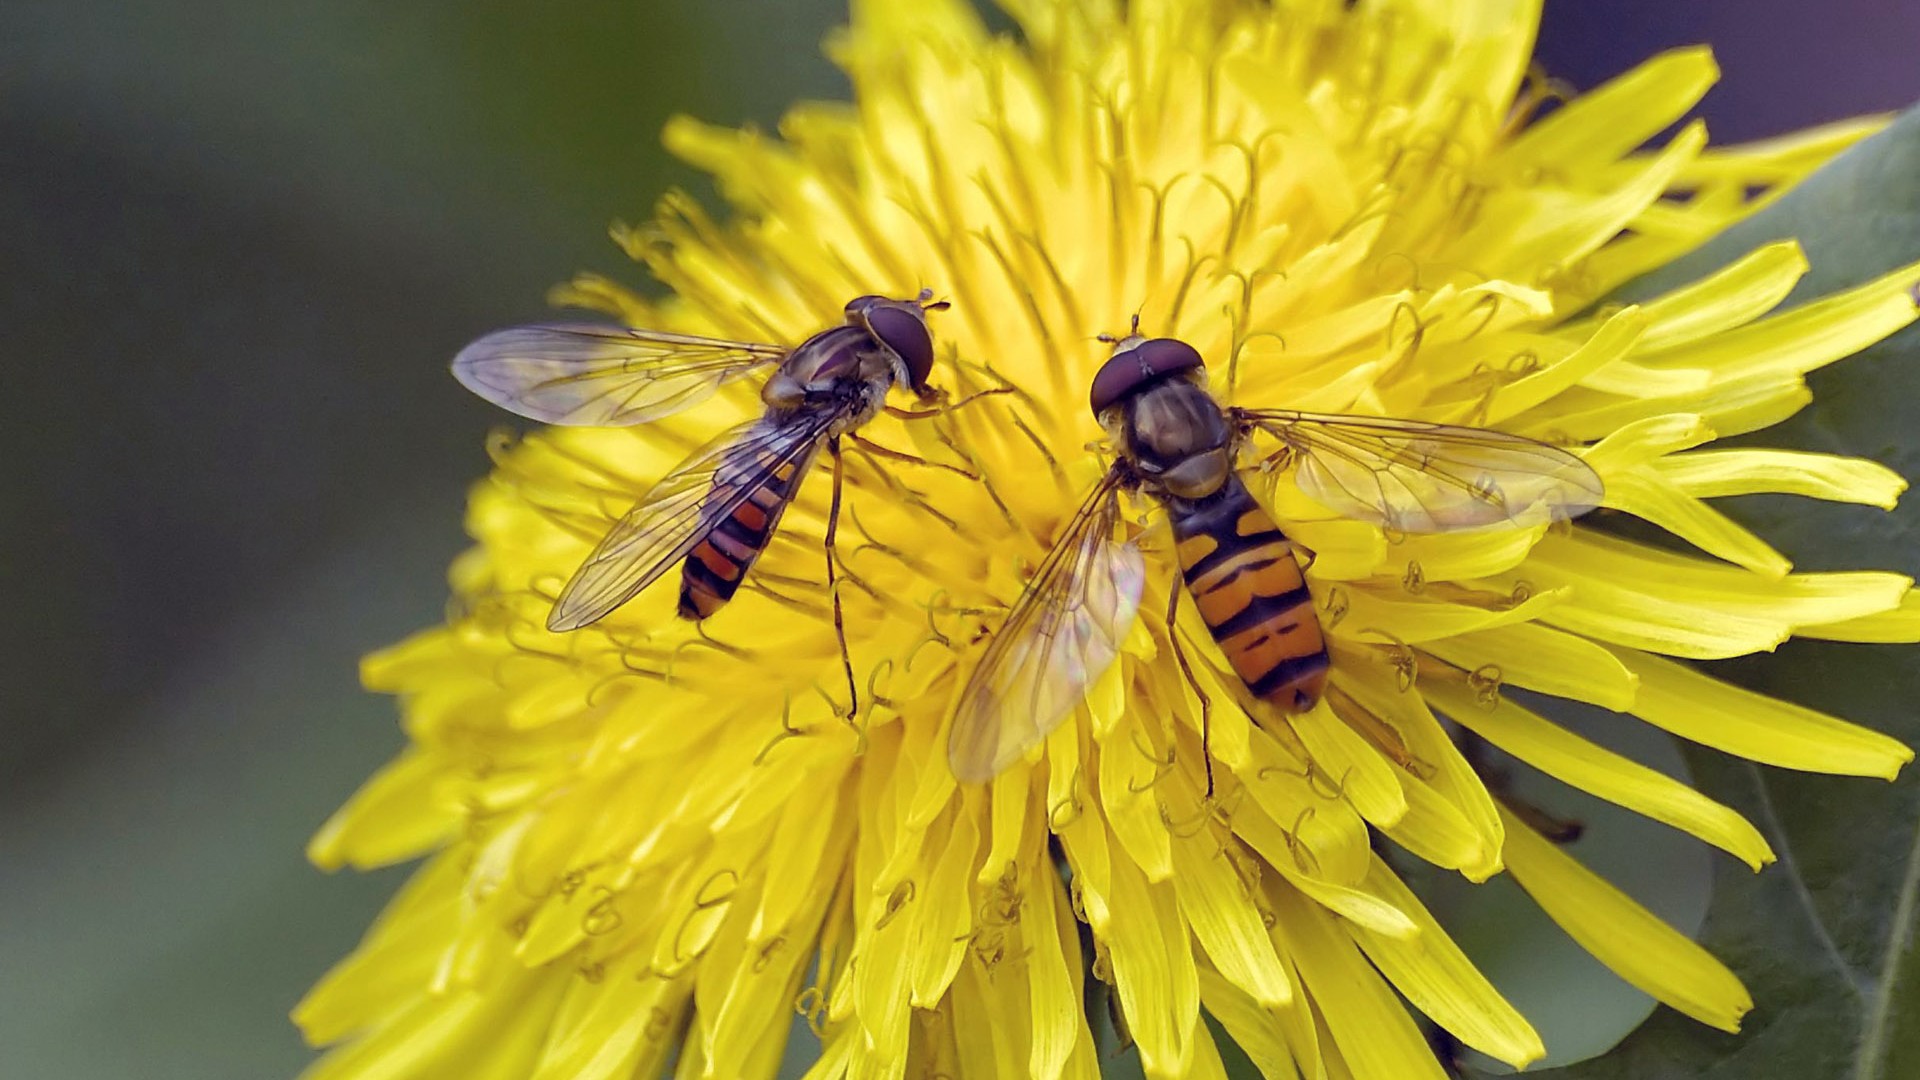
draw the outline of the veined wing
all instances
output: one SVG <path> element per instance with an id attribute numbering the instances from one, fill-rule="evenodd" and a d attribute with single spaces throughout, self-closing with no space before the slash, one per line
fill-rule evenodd
<path id="1" fill-rule="evenodd" d="M 1598 506 L 1605 492 L 1600 478 L 1583 460 L 1568 451 L 1521 436 L 1477 428 L 1396 419 L 1277 410 L 1234 409 L 1233 414 L 1278 439 L 1292 453 L 1295 479 L 1304 493 L 1339 513 L 1406 533 L 1434 533 L 1503 524 L 1530 525 L 1573 518 Z"/>
<path id="2" fill-rule="evenodd" d="M 775 345 L 730 341 L 639 329 L 582 324 L 521 326 L 492 332 L 467 345 L 452 361 L 453 375 L 476 395 L 522 416 L 554 425 L 627 426 L 670 415 L 706 398 L 725 383 L 780 361 L 791 350 Z"/>
<path id="3" fill-rule="evenodd" d="M 953 774 L 964 783 L 990 780 L 1055 729 L 1082 700 L 1089 685 L 1113 662 L 1137 612 L 1144 581 L 1143 556 L 1134 544 L 1112 539 L 1120 514 L 1117 492 L 1120 474 L 1116 468 L 1107 474 L 1084 501 L 1011 610 L 961 694 L 949 737 L 948 752 Z"/>
<path id="4" fill-rule="evenodd" d="M 837 411 L 827 411 L 775 421 L 764 416 L 727 430 L 696 452 L 665 477 L 611 529 L 567 583 L 546 622 L 550 631 L 569 631 L 595 622 L 631 599 L 680 562 L 755 491 L 788 464 L 805 470 Z"/>

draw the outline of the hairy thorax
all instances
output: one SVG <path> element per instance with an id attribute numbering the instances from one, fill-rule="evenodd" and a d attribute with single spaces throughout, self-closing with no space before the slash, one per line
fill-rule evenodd
<path id="1" fill-rule="evenodd" d="M 851 405 L 830 428 L 828 437 L 836 437 L 867 423 L 881 410 L 888 392 L 899 376 L 898 362 L 865 331 L 854 327 L 837 327 L 816 335 L 801 345 L 772 373 L 762 391 L 762 400 L 773 412 L 793 412 L 817 407 Z"/>
<path id="2" fill-rule="evenodd" d="M 1231 473 L 1233 432 L 1224 413 L 1202 386 L 1183 378 L 1174 378 L 1145 389 L 1125 404 L 1124 436 L 1127 454 L 1145 486 L 1156 494 L 1184 500 L 1203 499 L 1219 490 Z"/>

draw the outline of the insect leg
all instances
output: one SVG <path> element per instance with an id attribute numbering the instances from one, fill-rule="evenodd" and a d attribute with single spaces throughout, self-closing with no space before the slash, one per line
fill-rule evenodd
<path id="1" fill-rule="evenodd" d="M 828 587 L 832 603 L 834 626 L 843 668 L 850 694 L 849 723 L 857 718 L 859 700 L 846 639 L 836 572 L 835 537 L 842 496 L 843 478 L 843 464 L 838 436 L 828 440 L 827 446 L 833 462 L 833 478 L 831 498 L 825 533 L 824 546 L 826 555 Z"/>
<path id="2" fill-rule="evenodd" d="M 858 447 L 870 454 L 878 457 L 910 464 L 942 469 L 953 472 L 972 480 L 979 480 L 979 475 L 962 468 L 894 450 L 849 432 L 847 437 Z"/>
<path id="3" fill-rule="evenodd" d="M 890 405 L 884 406 L 884 411 L 890 415 L 903 420 L 928 419 L 952 412 L 981 398 L 1015 392 L 1011 386 L 989 388 L 971 393 L 953 402 L 943 402 L 935 407 L 926 409 L 904 409 Z"/>
<path id="4" fill-rule="evenodd" d="M 1184 587 L 1178 582 L 1173 582 L 1169 589 L 1169 602 L 1166 619 L 1167 636 L 1186 681 L 1200 702 L 1202 726 L 1202 755 L 1206 776 L 1206 797 L 1210 799 L 1215 792 L 1215 781 L 1210 746 L 1210 698 L 1199 685 L 1181 646 L 1177 632 L 1176 621 L 1179 597 Z"/>

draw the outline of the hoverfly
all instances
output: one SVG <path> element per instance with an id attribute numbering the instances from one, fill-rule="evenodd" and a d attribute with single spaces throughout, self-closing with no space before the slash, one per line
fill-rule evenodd
<path id="1" fill-rule="evenodd" d="M 853 685 L 834 579 L 833 546 L 842 486 L 840 441 L 885 409 L 907 418 L 934 414 L 887 407 L 885 397 L 896 384 L 908 387 L 925 403 L 938 395 L 928 384 L 934 351 L 924 312 L 948 307 L 925 289 L 913 301 L 863 295 L 845 304 L 845 324 L 820 331 L 795 348 L 593 324 L 523 326 L 489 333 L 466 346 L 451 363 L 455 378 L 480 397 L 527 418 L 558 425 L 627 426 L 659 419 L 700 402 L 731 381 L 770 370 L 762 389 L 763 415 L 722 432 L 660 480 L 606 535 L 566 583 L 546 620 L 550 631 L 572 631 L 601 619 L 643 591 L 677 563 L 683 565 L 678 613 L 695 621 L 713 615 L 734 595 L 823 447 L 834 462 L 833 489 L 825 536 L 829 587 L 850 693 Z"/>
<path id="2" fill-rule="evenodd" d="M 1206 391 L 1204 362 L 1195 348 L 1175 338 L 1143 339 L 1136 318 L 1132 333 L 1119 340 L 1091 383 L 1090 407 L 1106 432 L 1114 461 L 1085 499 L 1014 605 L 959 697 L 947 747 L 953 773 L 964 782 L 990 779 L 1047 736 L 1077 706 L 1089 686 L 1114 660 L 1138 610 L 1146 572 L 1137 545 L 1115 540 L 1122 490 L 1149 494 L 1168 514 L 1183 583 L 1219 648 L 1252 695 L 1292 714 L 1314 707 L 1324 688 L 1331 662 L 1294 545 L 1240 478 L 1239 456 L 1257 432 L 1278 441 L 1278 450 L 1261 465 L 1287 463 L 1302 492 L 1339 513 L 1402 533 L 1427 533 L 1568 519 L 1595 507 L 1603 485 L 1592 469 L 1572 453 L 1523 437 L 1481 429 L 1408 420 L 1222 406 Z M 1184 670 L 1174 626 L 1181 588 L 1170 589 L 1167 629 Z"/>

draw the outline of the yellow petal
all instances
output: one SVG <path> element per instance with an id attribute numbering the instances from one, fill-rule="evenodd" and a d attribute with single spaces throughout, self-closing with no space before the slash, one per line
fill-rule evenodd
<path id="1" fill-rule="evenodd" d="M 1374 1080 L 1445 1080 L 1445 1075 L 1433 1053 L 1391 989 L 1328 915 L 1287 887 L 1278 887 L 1269 890 L 1280 919 L 1274 931 L 1299 969 L 1305 988 L 1313 997 L 1339 1051 L 1356 1077 Z"/>
<path id="2" fill-rule="evenodd" d="M 1170 884 L 1149 882 L 1130 862 L 1116 861 L 1113 865 L 1114 890 L 1109 907 L 1112 919 L 1105 944 L 1111 957 L 1114 984 L 1120 996 L 1127 1023 L 1149 1075 L 1178 1074 L 1190 1059 L 1199 1022 L 1197 977 L 1191 945 Z"/>
<path id="3" fill-rule="evenodd" d="M 1509 815 L 1507 861 L 1516 882 L 1578 943 L 1626 981 L 1681 1012 L 1721 1030 L 1737 1031 L 1740 1019 L 1753 1005 L 1738 979 L 1703 948 L 1666 925 L 1640 905 Z"/>
<path id="4" fill-rule="evenodd" d="M 1479 672 L 1499 684 L 1513 685 L 1557 696 L 1590 702 L 1617 712 L 1628 711 L 1635 699 L 1639 680 L 1610 651 L 1588 639 L 1530 621 L 1426 643 L 1423 649 L 1467 672 Z"/>
<path id="5" fill-rule="evenodd" d="M 1377 827 L 1391 827 L 1407 813 L 1407 800 L 1400 781 L 1390 763 L 1351 729 L 1337 719 L 1324 701 L 1308 712 L 1290 717 L 1285 720 L 1299 736 L 1307 748 L 1315 765 L 1359 812 Z"/>
<path id="6" fill-rule="evenodd" d="M 1680 490 L 1699 498 L 1776 492 L 1832 501 L 1859 503 L 1891 510 L 1908 485 L 1903 477 L 1874 461 L 1816 453 L 1778 450 L 1738 449 L 1693 451 L 1662 458 L 1653 465 L 1657 473 Z"/>
<path id="7" fill-rule="evenodd" d="M 1123 852 L 1154 881 L 1165 881 L 1172 873 L 1169 839 L 1153 787 L 1172 765 L 1171 749 L 1154 749 L 1146 728 L 1131 712 L 1120 721 L 1112 738 L 1102 743 L 1098 756 L 1098 797 L 1108 823 Z"/>
<path id="8" fill-rule="evenodd" d="M 1628 513 L 1664 529 L 1705 552 L 1776 580 L 1791 571 L 1791 561 L 1737 523 L 1648 470 L 1609 473 L 1603 505 Z"/>
<path id="9" fill-rule="evenodd" d="M 1174 884 L 1182 915 L 1216 969 L 1263 1005 L 1278 1007 L 1292 1004 L 1293 992 L 1251 897 L 1249 885 L 1223 853 L 1210 829 L 1202 829 L 1189 837 L 1175 836 L 1173 844 Z"/>
<path id="10" fill-rule="evenodd" d="M 1812 710 L 1718 681 L 1684 665 L 1627 649 L 1615 649 L 1618 659 L 1641 678 L 1641 688 L 1633 710 L 1636 715 L 1682 738 L 1766 764 L 1812 772 L 1880 777 L 1891 781 L 1913 756 L 1912 749 L 1885 735 Z"/>
<path id="11" fill-rule="evenodd" d="M 1649 352 L 1690 342 L 1746 324 L 1778 306 L 1809 268 L 1804 254 L 1796 240 L 1785 240 L 1764 245 L 1700 280 L 1669 292 L 1642 306 L 1649 324 L 1639 346 Z"/>
<path id="12" fill-rule="evenodd" d="M 1254 1000 L 1229 980 L 1209 967 L 1201 966 L 1198 971 L 1201 1000 L 1208 1013 L 1220 1023 L 1234 1043 L 1258 1069 L 1265 1080 L 1294 1080 L 1298 1075 L 1283 1032 L 1271 1009 Z"/>
<path id="13" fill-rule="evenodd" d="M 1698 341 L 1639 356 L 1644 363 L 1711 370 L 1720 381 L 1759 377 L 1799 375 L 1856 352 L 1909 324 L 1919 312 L 1910 292 L 1920 274 L 1920 266 L 1906 266 L 1850 289 L 1801 305 L 1785 313 Z"/>
<path id="14" fill-rule="evenodd" d="M 940 853 L 926 880 L 917 887 L 923 891 L 912 914 L 913 924 L 908 956 L 912 1004 L 918 1008 L 933 1008 L 949 986 L 963 958 L 972 924 L 969 882 L 978 852 L 977 814 L 964 809 L 955 816 L 944 837 Z M 770 873 L 770 882 L 795 880 Z"/>
<path id="15" fill-rule="evenodd" d="M 1262 853 L 1286 849 L 1293 864 L 1333 884 L 1351 886 L 1360 882 L 1370 857 L 1368 825 L 1348 801 L 1337 798 L 1337 791 L 1317 769 L 1309 776 L 1306 765 L 1285 757 L 1270 737 L 1261 731 L 1253 742 L 1254 756 L 1240 778 L 1252 796 L 1235 810 L 1236 833 L 1243 816 L 1267 843 Z"/>
<path id="16" fill-rule="evenodd" d="M 1718 79 L 1719 71 L 1708 48 L 1692 47 L 1668 51 L 1578 98 L 1528 128 L 1501 157 L 1513 169 L 1534 168 L 1560 170 L 1576 176 L 1580 166 L 1611 163 L 1637 147 L 1685 113 Z"/>
<path id="17" fill-rule="evenodd" d="M 1802 627 L 1799 632 L 1801 636 L 1829 640 L 1868 643 L 1909 643 L 1920 641 L 1920 591 L 1910 590 L 1903 597 L 1898 608 L 1848 620 Z"/>
<path id="18" fill-rule="evenodd" d="M 1420 858 L 1442 868 L 1459 871 L 1470 880 L 1484 880 L 1500 870 L 1499 852 L 1459 807 L 1417 777 L 1409 775 L 1402 778 L 1408 811 L 1395 825 L 1381 829 L 1385 834 Z"/>
<path id="19" fill-rule="evenodd" d="M 1408 831 L 1427 830 L 1433 847 L 1458 847 L 1447 861 L 1473 880 L 1483 880 L 1500 870 L 1501 824 L 1485 786 L 1414 688 L 1402 690 L 1373 664 L 1366 668 L 1342 655 L 1343 664 L 1336 667 L 1335 688 L 1329 695 L 1338 710 L 1342 707 L 1337 694 L 1352 698 L 1352 707 L 1363 709 L 1391 731 L 1403 748 L 1396 759 L 1400 767 L 1431 790 L 1439 802 L 1457 813 L 1423 827 L 1418 822 L 1437 815 L 1425 813 L 1424 793 L 1410 796 L 1410 804 L 1419 799 L 1424 813 Z M 1457 840 L 1439 841 L 1440 829 L 1451 839 L 1462 822 L 1475 838 L 1470 846 Z"/>
<path id="20" fill-rule="evenodd" d="M 1030 885 L 1023 898 L 1020 926 L 1021 957 L 1027 989 L 1030 1041 L 1025 1074 L 1040 1080 L 1056 1080 L 1062 1075 L 1083 1031 L 1081 992 L 1075 977 L 1081 963 L 1077 939 L 1061 932 L 1067 904 L 1058 875 L 1048 872 Z"/>
<path id="21" fill-rule="evenodd" d="M 443 758 L 412 748 L 382 768 L 357 791 L 348 802 L 332 814 L 308 844 L 307 858 L 319 868 L 331 870 L 348 864 L 363 870 L 403 861 L 440 846 L 459 828 L 460 814 L 458 807 L 442 796 Z"/>
<path id="22" fill-rule="evenodd" d="M 1422 679 L 1422 692 L 1451 718 L 1513 756 L 1574 787 L 1690 833 L 1742 859 L 1756 870 L 1774 860 L 1773 852 L 1758 830 L 1732 809 L 1713 801 L 1682 782 L 1603 748 L 1500 696 L 1487 703 L 1464 685 L 1437 679 Z"/>
<path id="23" fill-rule="evenodd" d="M 1791 575 L 1771 581 L 1740 570 L 1663 552 L 1581 530 L 1569 537 L 1546 536 L 1526 567 L 1527 583 L 1537 588 L 1573 588 L 1572 598 L 1542 613 L 1548 623 L 1607 642 L 1694 659 L 1716 659 L 1773 649 L 1799 626 L 1838 621 L 1884 610 L 1898 603 L 1908 584 L 1900 575 L 1865 572 Z M 1513 588 L 1520 580 L 1508 577 L 1502 586 Z"/>
<path id="24" fill-rule="evenodd" d="M 1486 979 L 1387 865 L 1376 857 L 1367 880 L 1367 886 L 1416 921 L 1420 936 L 1411 942 L 1381 935 L 1361 926 L 1350 927 L 1349 933 L 1392 984 L 1420 1010 L 1466 1044 L 1519 1068 L 1545 1055 L 1545 1047 L 1531 1025 Z"/>

